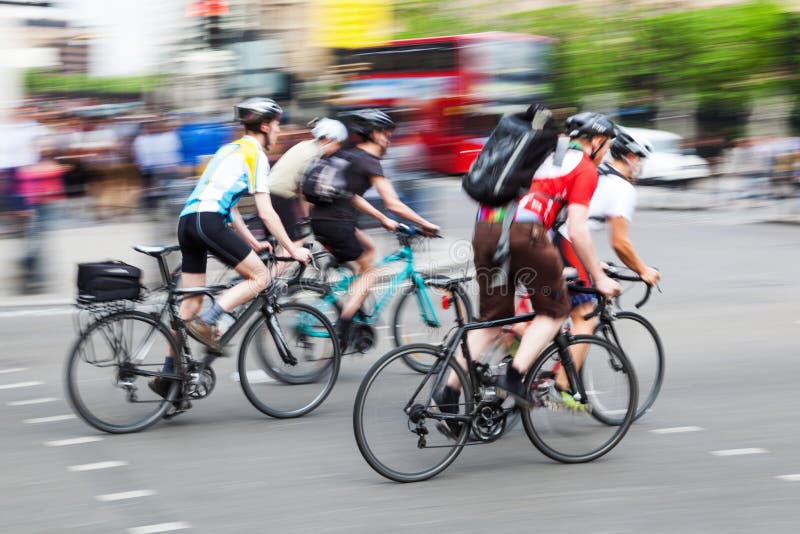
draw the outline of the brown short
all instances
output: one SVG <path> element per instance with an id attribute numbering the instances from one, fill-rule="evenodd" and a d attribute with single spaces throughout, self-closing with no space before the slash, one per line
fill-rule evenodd
<path id="1" fill-rule="evenodd" d="M 563 275 L 563 263 L 558 251 L 549 238 L 541 223 L 513 223 L 510 232 L 510 271 L 505 285 L 492 287 L 494 275 L 501 269 L 492 262 L 502 228 L 502 223 L 479 222 L 476 226 L 473 241 L 474 261 L 479 288 L 479 297 L 480 321 L 486 321 L 514 316 L 515 288 L 523 285 L 529 292 L 534 310 L 538 313 L 557 318 L 567 316 L 570 310 L 570 302 Z"/>

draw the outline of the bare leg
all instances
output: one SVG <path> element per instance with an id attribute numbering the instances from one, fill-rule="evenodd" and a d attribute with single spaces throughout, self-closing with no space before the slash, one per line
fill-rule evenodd
<path id="1" fill-rule="evenodd" d="M 473 361 L 479 360 L 481 354 L 490 343 L 500 334 L 502 327 L 494 327 L 484 329 L 471 331 L 467 335 L 468 350 Z M 465 370 L 467 369 L 467 363 L 462 351 L 461 344 L 456 348 L 455 357 L 460 366 Z M 455 373 L 451 372 L 447 381 L 447 386 L 453 389 L 460 389 L 460 381 Z"/>
<path id="2" fill-rule="evenodd" d="M 572 326 L 571 331 L 574 335 L 579 335 L 584 334 L 589 335 L 593 333 L 597 319 L 593 318 L 587 320 L 583 317 L 592 312 L 594 308 L 594 302 L 587 302 L 578 306 L 571 311 Z M 580 345 L 573 346 L 570 351 L 575 367 L 576 371 L 579 371 L 585 359 L 588 347 L 585 343 Z M 565 391 L 569 389 L 569 381 L 563 366 L 559 366 L 555 379 L 557 387 Z"/>
<path id="3" fill-rule="evenodd" d="M 360 257 L 355 260 L 360 276 L 354 280 L 348 291 L 349 297 L 342 310 L 341 315 L 343 319 L 351 319 L 360 308 L 366 298 L 369 291 L 378 279 L 378 273 L 371 266 L 375 259 L 376 251 L 375 247 L 371 239 L 360 230 L 356 230 L 356 236 L 365 251 Z"/>
<path id="4" fill-rule="evenodd" d="M 229 312 L 244 303 L 254 298 L 267 287 L 270 277 L 266 267 L 259 258 L 256 253 L 251 251 L 246 258 L 236 265 L 235 270 L 246 279 L 234 286 L 221 295 L 216 301 L 224 311 Z"/>
<path id="5" fill-rule="evenodd" d="M 529 369 L 546 345 L 552 341 L 561 327 L 565 318 L 554 318 L 542 315 L 537 315 L 526 329 L 515 357 L 513 358 L 512 367 L 522 375 Z"/>

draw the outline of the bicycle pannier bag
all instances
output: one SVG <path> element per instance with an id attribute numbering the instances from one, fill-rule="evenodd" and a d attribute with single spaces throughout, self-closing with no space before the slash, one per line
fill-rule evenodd
<path id="1" fill-rule="evenodd" d="M 339 154 L 327 157 L 322 157 L 311 163 L 306 170 L 301 182 L 301 190 L 307 201 L 316 205 L 328 205 L 339 199 L 347 199 L 352 197 L 351 193 L 346 190 L 347 183 L 345 172 L 351 163 Z"/>
<path id="2" fill-rule="evenodd" d="M 501 206 L 517 198 L 529 189 L 533 175 L 544 160 L 556 147 L 558 136 L 558 131 L 548 109 L 538 105 L 532 105 L 525 113 L 505 115 L 493 131 L 474 163 L 462 181 L 462 187 L 470 197 L 482 204 L 490 206 Z"/>
<path id="3" fill-rule="evenodd" d="M 78 289 L 78 298 L 85 301 L 98 302 L 104 302 L 118 300 L 139 299 L 141 288 L 140 280 L 141 276 L 141 269 L 120 261 L 106 261 L 104 262 L 80 263 L 78 267 L 77 285 Z"/>

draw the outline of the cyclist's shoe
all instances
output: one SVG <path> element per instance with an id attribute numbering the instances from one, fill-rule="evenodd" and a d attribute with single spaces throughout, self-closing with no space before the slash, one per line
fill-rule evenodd
<path id="1" fill-rule="evenodd" d="M 495 382 L 495 386 L 499 389 L 506 391 L 514 400 L 519 407 L 526 408 L 530 408 L 532 403 L 529 392 L 524 390 L 523 381 L 523 376 L 511 365 L 507 365 L 506 370 L 506 374 L 498 377 Z"/>
<path id="2" fill-rule="evenodd" d="M 148 383 L 149 388 L 155 393 L 166 400 L 171 386 L 171 381 L 160 377 L 152 378 Z"/>
<path id="3" fill-rule="evenodd" d="M 553 380 L 547 380 L 540 383 L 537 388 L 536 395 L 544 407 L 553 410 L 561 410 L 577 412 L 582 412 L 587 410 L 586 405 L 578 401 L 568 392 L 558 388 Z"/>
<path id="4" fill-rule="evenodd" d="M 447 386 L 445 386 L 433 394 L 433 403 L 442 413 L 453 414 L 457 414 L 459 409 L 460 389 L 455 390 Z M 462 427 L 462 423 L 455 421 L 450 420 L 446 421 L 437 421 L 436 426 L 437 430 L 451 440 L 457 440 L 461 432 Z"/>
<path id="5" fill-rule="evenodd" d="M 207 346 L 211 350 L 222 353 L 222 346 L 216 331 L 216 326 L 205 322 L 200 317 L 196 317 L 184 323 L 187 332 L 191 337 Z"/>

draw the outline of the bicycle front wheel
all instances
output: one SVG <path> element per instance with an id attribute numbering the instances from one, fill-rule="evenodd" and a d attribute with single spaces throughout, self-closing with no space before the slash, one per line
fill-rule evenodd
<path id="1" fill-rule="evenodd" d="M 599 335 L 620 348 L 635 369 L 638 382 L 639 398 L 635 420 L 641 417 L 645 412 L 651 408 L 659 393 L 663 381 L 665 361 L 664 352 L 661 340 L 654 326 L 646 319 L 637 313 L 626 311 L 616 312 L 616 317 L 612 324 L 598 324 L 595 330 L 595 335 Z M 595 378 L 589 369 L 582 375 L 587 388 L 594 389 L 593 385 Z M 618 418 L 609 418 L 609 424 L 618 424 Z"/>
<path id="2" fill-rule="evenodd" d="M 245 394 L 254 407 L 266 414 L 278 418 L 289 418 L 302 416 L 312 411 L 323 402 L 332 389 L 337 379 L 340 365 L 340 356 L 332 324 L 321 312 L 305 304 L 289 302 L 280 304 L 280 310 L 272 315 L 264 315 L 254 322 L 246 334 L 241 346 L 238 362 L 238 378 Z"/>
<path id="3" fill-rule="evenodd" d="M 456 307 L 459 307 L 465 322 L 469 322 L 472 317 L 472 308 L 469 300 L 459 289 L 453 292 L 429 286 L 418 287 L 413 283 L 402 291 L 397 301 L 392 319 L 394 342 L 395 347 L 416 343 L 436 345 L 442 342 L 449 331 L 457 326 Z M 421 373 L 427 373 L 434 360 L 422 353 L 407 353 L 405 360 L 408 366 Z"/>
<path id="4" fill-rule="evenodd" d="M 400 482 L 421 481 L 435 476 L 451 464 L 462 450 L 468 437 L 471 425 L 466 422 L 446 421 L 444 415 L 463 417 L 472 413 L 472 391 L 465 374 L 452 358 L 445 368 L 440 349 L 431 345 L 416 344 L 394 349 L 379 359 L 369 370 L 362 381 L 357 394 L 353 414 L 354 433 L 361 454 L 371 467 L 384 477 Z M 456 404 L 437 406 L 430 399 L 436 383 L 443 384 L 450 372 L 456 373 L 461 390 L 460 401 Z M 405 361 L 407 355 L 416 353 L 422 354 L 435 364 L 433 370 L 423 376 L 409 369 Z"/>
<path id="5" fill-rule="evenodd" d="M 121 311 L 101 318 L 87 327 L 73 347 L 67 359 L 65 369 L 65 385 L 67 397 L 75 412 L 87 423 L 97 429 L 111 433 L 126 433 L 139 431 L 157 422 L 170 406 L 169 402 L 150 390 L 147 380 L 160 373 L 166 354 L 179 355 L 177 343 L 166 326 L 151 315 L 135 311 Z M 177 380 L 172 383 L 167 395 L 167 399 L 176 399 L 180 384 Z"/>
<path id="6" fill-rule="evenodd" d="M 592 461 L 604 455 L 614 448 L 625 435 L 635 416 L 637 403 L 637 384 L 634 371 L 627 359 L 614 345 L 597 336 L 573 336 L 567 347 L 573 356 L 582 352 L 586 354 L 582 369 L 591 369 L 592 376 L 596 377 L 592 390 L 584 383 L 587 399 L 567 402 L 553 389 L 554 378 L 561 367 L 558 347 L 553 343 L 540 355 L 525 377 L 525 386 L 531 389 L 533 400 L 531 408 L 521 410 L 525 430 L 532 443 L 545 455 L 557 461 L 568 463 L 579 463 Z M 610 426 L 599 421 L 612 417 L 620 420 L 618 425 Z"/>

